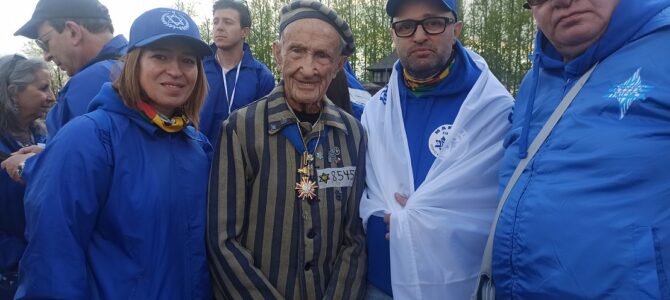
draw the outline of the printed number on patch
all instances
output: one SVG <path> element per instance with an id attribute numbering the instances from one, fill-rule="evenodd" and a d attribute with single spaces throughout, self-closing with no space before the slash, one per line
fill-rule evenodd
<path id="1" fill-rule="evenodd" d="M 356 167 L 350 166 L 349 167 L 321 169 L 317 169 L 318 183 L 319 188 L 348 187 L 352 187 L 354 180 L 356 171 Z"/>

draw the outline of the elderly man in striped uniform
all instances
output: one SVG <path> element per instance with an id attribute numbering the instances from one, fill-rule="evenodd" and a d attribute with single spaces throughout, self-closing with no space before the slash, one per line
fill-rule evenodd
<path id="1" fill-rule="evenodd" d="M 365 236 L 358 210 L 364 182 L 366 136 L 360 123 L 324 96 L 328 86 L 354 49 L 353 36 L 347 24 L 332 10 L 316 1 L 302 0 L 287 4 L 280 13 L 279 41 L 273 43 L 273 53 L 283 79 L 269 95 L 235 112 L 224 122 L 211 173 L 208 209 L 207 241 L 215 294 L 218 299 L 360 299 L 364 295 L 366 266 Z"/>

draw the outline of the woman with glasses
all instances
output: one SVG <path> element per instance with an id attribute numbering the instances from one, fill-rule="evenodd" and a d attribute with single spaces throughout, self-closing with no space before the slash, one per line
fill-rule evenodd
<path id="1" fill-rule="evenodd" d="M 35 59 L 28 59 L 20 55 L 8 55 L 0 58 L 0 161 L 4 161 L 13 153 L 24 147 L 42 142 L 46 133 L 43 119 L 47 112 L 54 102 L 54 96 L 50 88 L 50 76 L 47 65 L 44 61 Z M 23 185 L 11 179 L 8 173 L 3 170 L 0 174 L 0 299 L 12 299 L 16 286 L 18 263 L 26 245 L 24 237 L 25 222 L 23 205 L 24 189 Z"/>
<path id="2" fill-rule="evenodd" d="M 88 113 L 73 120 L 62 128 L 36 160 L 25 197 L 28 245 L 20 264 L 21 274 L 16 299 L 212 299 L 206 262 L 204 240 L 205 207 L 211 147 L 204 136 L 196 130 L 199 123 L 198 117 L 207 89 L 201 58 L 212 53 L 209 47 L 201 40 L 197 25 L 183 12 L 166 8 L 157 8 L 146 12 L 135 20 L 130 31 L 130 41 L 123 70 L 115 82 L 105 84 L 92 101 Z"/>

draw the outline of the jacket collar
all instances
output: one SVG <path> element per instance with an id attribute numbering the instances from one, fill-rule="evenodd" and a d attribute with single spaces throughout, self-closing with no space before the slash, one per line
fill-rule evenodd
<path id="1" fill-rule="evenodd" d="M 268 132 L 271 136 L 279 132 L 285 127 L 292 124 L 296 124 L 298 121 L 295 115 L 289 107 L 285 97 L 283 81 L 272 90 L 272 92 L 267 96 L 268 102 L 267 108 L 268 110 Z M 342 117 L 342 110 L 335 106 L 325 95 L 322 100 L 324 103 L 322 110 L 321 120 L 322 120 L 321 124 L 341 130 L 348 135 L 348 131 Z M 314 130 L 317 130 L 321 128 L 315 127 Z"/>

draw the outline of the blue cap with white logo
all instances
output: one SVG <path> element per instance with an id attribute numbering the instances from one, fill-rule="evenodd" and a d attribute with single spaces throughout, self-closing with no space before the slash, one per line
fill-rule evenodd
<path id="1" fill-rule="evenodd" d="M 386 7 L 386 12 L 390 17 L 394 17 L 397 13 L 399 8 L 405 3 L 409 3 L 414 2 L 411 0 L 388 0 Z M 453 13 L 455 17 L 459 18 L 458 17 L 457 8 L 458 10 L 457 1 L 455 0 L 434 0 L 432 1 Z"/>
<path id="2" fill-rule="evenodd" d="M 180 38 L 187 42 L 200 57 L 205 56 L 212 55 L 211 49 L 201 38 L 199 28 L 189 15 L 183 12 L 178 10 L 167 8 L 155 8 L 144 13 L 137 18 L 133 23 L 130 30 L 130 36 L 128 48 L 128 52 L 136 48 L 143 47 L 162 39 L 175 37 Z"/>

